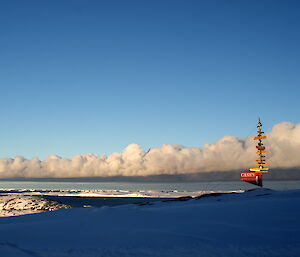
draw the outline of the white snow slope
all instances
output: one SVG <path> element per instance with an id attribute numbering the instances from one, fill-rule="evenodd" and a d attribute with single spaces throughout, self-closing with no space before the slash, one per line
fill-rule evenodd
<path id="1" fill-rule="evenodd" d="M 271 191 L 262 189 L 243 193 L 204 197 L 183 202 L 176 201 L 156 203 L 152 205 L 129 205 L 116 207 L 65 209 L 56 211 L 12 217 L 6 217 L 0 218 L 0 257 L 9 257 L 38 256 L 45 257 L 58 256 L 62 257 L 121 256 L 134 256 L 138 257 L 149 256 L 171 257 L 186 256 L 202 256 L 206 257 L 217 256 L 239 257 L 300 256 L 300 190 L 286 191 Z"/>

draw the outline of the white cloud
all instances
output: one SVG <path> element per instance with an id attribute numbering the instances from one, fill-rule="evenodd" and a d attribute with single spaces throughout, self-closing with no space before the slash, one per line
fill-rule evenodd
<path id="1" fill-rule="evenodd" d="M 99 176 L 107 177 L 112 176 L 142 176 L 168 174 L 187 174 L 203 172 L 220 171 L 230 171 L 248 168 L 252 167 L 256 158 L 255 153 L 255 142 L 250 138 L 238 138 L 231 136 L 225 136 L 214 144 L 206 144 L 203 148 L 189 147 L 185 147 L 181 145 L 172 145 L 166 144 L 158 148 L 151 149 L 148 153 L 142 150 L 140 146 L 136 144 L 129 144 L 122 153 L 114 153 L 107 157 L 90 154 L 76 155 L 71 159 L 63 158 L 55 155 L 47 157 L 43 162 L 36 158 L 27 160 L 22 157 L 17 157 L 14 159 L 4 158 L 0 159 L 0 178 L 29 177 L 44 178 L 82 177 Z M 267 160 L 270 168 L 285 168 L 300 167 L 300 124 L 294 124 L 287 122 L 283 122 L 274 126 L 271 132 L 267 134 L 266 146 L 268 151 L 267 156 Z"/>

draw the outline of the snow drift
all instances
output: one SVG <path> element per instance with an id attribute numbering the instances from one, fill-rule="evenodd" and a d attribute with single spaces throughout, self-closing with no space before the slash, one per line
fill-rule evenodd
<path id="1" fill-rule="evenodd" d="M 166 144 L 159 148 L 153 148 L 147 152 L 143 151 L 139 145 L 135 144 L 131 144 L 121 153 L 114 153 L 109 156 L 92 154 L 75 155 L 72 159 L 63 158 L 55 155 L 49 157 L 42 161 L 37 158 L 29 160 L 19 157 L 13 159 L 7 158 L 0 159 L 0 178 L 14 178 L 18 177 L 31 178 L 57 178 L 80 177 L 97 177 L 130 176 L 169 175 L 182 174 L 187 174 L 204 173 L 216 171 L 230 171 L 248 168 L 252 165 L 255 158 L 255 142 L 250 138 L 239 138 L 232 136 L 225 136 L 214 144 L 206 144 L 203 148 L 191 147 L 185 147 L 181 145 L 172 145 Z M 300 167 L 299 148 L 300 150 L 300 124 L 294 124 L 287 122 L 283 122 L 274 126 L 271 132 L 267 133 L 268 139 L 265 141 L 268 148 L 268 159 L 269 167 L 274 168 L 287 168 Z"/>

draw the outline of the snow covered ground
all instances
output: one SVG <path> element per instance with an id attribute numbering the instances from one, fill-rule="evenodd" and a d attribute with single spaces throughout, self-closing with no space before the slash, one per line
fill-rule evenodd
<path id="1" fill-rule="evenodd" d="M 56 190 L 34 189 L 0 189 L 0 216 L 14 216 L 40 212 L 56 210 L 61 208 L 78 207 L 91 207 L 112 206 L 133 203 L 144 203 L 158 201 L 162 199 L 170 199 L 182 197 L 196 197 L 205 194 L 220 192 L 227 192 L 225 191 L 198 191 L 192 192 L 172 190 L 172 191 L 145 190 L 141 191 L 115 190 L 61 190 L 63 189 Z M 235 191 L 239 193 L 244 191 Z"/>
<path id="2" fill-rule="evenodd" d="M 68 196 L 91 197 L 133 197 L 156 198 L 174 198 L 178 197 L 187 196 L 195 197 L 204 194 L 215 192 L 229 192 L 227 191 L 196 191 L 192 192 L 188 191 L 182 191 L 172 190 L 168 191 L 150 190 L 141 190 L 137 191 L 121 190 L 53 190 L 31 189 L 0 189 L 1 194 L 15 195 L 36 196 Z M 240 190 L 234 192 L 244 192 Z"/>
<path id="3" fill-rule="evenodd" d="M 0 217 L 0 256 L 7 257 L 39 256 L 48 257 L 119 256 L 134 256 L 138 257 L 147 256 L 173 257 L 182 256 L 203 256 L 207 257 L 216 256 L 240 257 L 285 256 L 300 256 L 300 190 L 282 191 L 273 191 L 262 189 L 242 193 L 205 196 L 187 201 L 178 201 L 156 202 L 149 205 L 126 205 L 114 207 L 61 209 L 61 210 L 14 217 Z"/>

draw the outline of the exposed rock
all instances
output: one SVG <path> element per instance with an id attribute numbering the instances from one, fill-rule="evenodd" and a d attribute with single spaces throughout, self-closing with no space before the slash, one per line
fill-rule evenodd
<path id="1" fill-rule="evenodd" d="M 36 213 L 48 211 L 52 211 L 64 208 L 71 208 L 71 206 L 70 206 L 53 201 L 50 201 L 40 197 L 24 196 L 20 196 L 10 195 L 8 196 L 0 196 L 0 216 L 14 216 L 32 213 Z"/>

